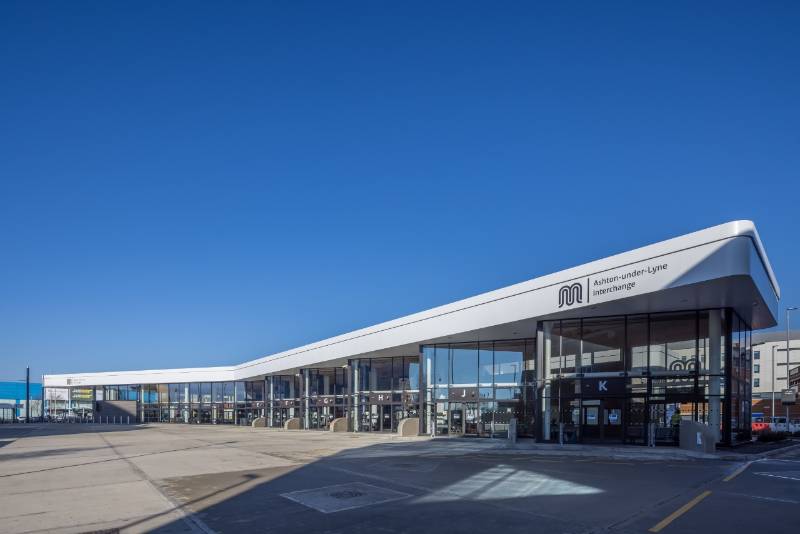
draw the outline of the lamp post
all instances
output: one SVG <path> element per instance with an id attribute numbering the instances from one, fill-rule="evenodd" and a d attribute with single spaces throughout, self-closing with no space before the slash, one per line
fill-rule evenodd
<path id="1" fill-rule="evenodd" d="M 775 416 L 775 350 L 776 346 L 774 343 L 772 346 L 771 367 L 772 365 L 771 377 L 772 383 L 771 387 L 772 393 L 771 420 L 771 422 L 774 422 Z"/>
<path id="2" fill-rule="evenodd" d="M 786 312 L 786 358 L 787 378 L 786 376 L 787 389 L 789 389 L 789 380 L 790 358 L 790 334 L 789 319 L 790 311 L 798 310 L 798 307 L 787 307 Z M 786 417 L 785 421 L 786 427 L 786 431 L 789 432 L 789 407 L 787 404 L 785 407 Z"/>

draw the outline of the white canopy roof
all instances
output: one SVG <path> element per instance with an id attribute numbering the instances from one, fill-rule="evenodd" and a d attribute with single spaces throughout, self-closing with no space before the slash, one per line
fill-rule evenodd
<path id="1" fill-rule="evenodd" d="M 678 237 L 410 315 L 233 366 L 225 367 L 46 375 L 43 382 L 46 387 L 93 385 L 244 380 L 271 374 L 288 374 L 304 367 L 326 367 L 344 365 L 348 358 L 418 354 L 419 345 L 435 342 L 522 338 L 535 336 L 536 321 L 544 319 L 732 307 L 755 329 L 776 325 L 779 287 L 754 224 L 749 221 L 735 221 Z"/>

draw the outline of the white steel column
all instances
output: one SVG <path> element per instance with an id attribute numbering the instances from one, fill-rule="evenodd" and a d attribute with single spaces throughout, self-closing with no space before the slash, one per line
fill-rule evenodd
<path id="1" fill-rule="evenodd" d="M 359 399 L 360 397 L 359 382 L 360 378 L 359 365 L 359 360 L 357 359 L 352 361 L 353 371 L 353 389 L 352 393 L 353 405 L 353 432 L 359 432 L 360 428 L 360 412 L 359 414 L 360 403 Z"/>
<path id="2" fill-rule="evenodd" d="M 310 427 L 310 403 L 309 394 L 310 390 L 309 377 L 309 370 L 304 368 L 301 372 L 303 383 L 304 397 L 303 401 L 304 405 L 304 427 L 307 431 Z"/>
<path id="3" fill-rule="evenodd" d="M 709 372 L 711 375 L 709 378 L 709 425 L 712 429 L 718 442 L 721 437 L 721 403 L 720 392 L 722 360 L 722 315 L 720 310 L 709 310 Z"/>

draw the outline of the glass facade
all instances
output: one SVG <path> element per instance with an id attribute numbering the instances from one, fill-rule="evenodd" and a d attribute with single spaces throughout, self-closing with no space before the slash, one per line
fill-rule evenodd
<path id="1" fill-rule="evenodd" d="M 721 443 L 730 443 L 750 437 L 753 370 L 750 326 L 729 308 L 680 312 L 540 321 L 529 338 L 421 345 L 418 355 L 350 359 L 345 366 L 298 369 L 294 374 L 267 376 L 258 380 L 70 387 L 70 405 L 86 419 L 92 419 L 96 401 L 136 401 L 140 422 L 246 425 L 263 416 L 266 426 L 327 430 L 333 421 L 345 419 L 350 432 L 394 432 L 405 418 L 417 418 L 418 432 L 438 436 L 506 437 L 513 427 L 519 435 L 543 441 L 677 444 L 680 420 L 698 421 L 716 429 Z"/>
<path id="2" fill-rule="evenodd" d="M 389 358 L 364 358 L 350 361 L 353 372 L 353 385 L 352 406 L 349 411 L 352 430 L 362 432 L 394 432 L 403 419 L 409 417 L 417 417 L 419 412 L 419 356 L 400 356 Z"/>
<path id="3" fill-rule="evenodd" d="M 151 384 L 140 386 L 132 386 L 142 393 L 139 412 L 141 422 L 224 424 L 249 424 L 257 417 L 264 416 L 265 402 L 264 381 L 245 381 L 241 382 L 213 382 L 191 383 Z"/>
<path id="4" fill-rule="evenodd" d="M 266 378 L 268 407 L 267 422 L 268 426 L 281 429 L 289 420 L 300 417 L 302 412 L 302 399 L 305 395 L 302 386 L 301 374 L 295 375 L 274 375 Z"/>
<path id="5" fill-rule="evenodd" d="M 750 425 L 750 327 L 730 310 L 703 310 L 697 311 L 554 321 L 546 321 L 541 324 L 543 367 L 540 371 L 537 392 L 541 422 L 536 436 L 545 441 L 585 442 L 597 441 L 635 443 L 677 444 L 679 423 L 683 419 L 697 421 L 717 428 L 720 442 L 727 443 L 748 437 Z"/>
<path id="6" fill-rule="evenodd" d="M 534 405 L 530 401 L 534 398 L 536 380 L 535 369 L 536 339 L 521 339 L 428 345 L 422 347 L 422 373 L 425 413 L 423 424 L 424 432 L 433 435 L 456 435 L 498 437 L 507 436 L 511 419 L 516 419 L 518 435 L 533 436 L 535 429 Z"/>

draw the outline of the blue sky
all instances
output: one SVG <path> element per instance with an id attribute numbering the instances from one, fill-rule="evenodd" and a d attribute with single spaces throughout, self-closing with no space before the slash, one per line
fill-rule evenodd
<path id="1" fill-rule="evenodd" d="M 555 7 L 520 4 L 271 2 L 226 4 L 190 2 L 120 4 L 3 2 L 0 10 L 0 378 L 20 378 L 29 363 L 34 373 L 215 365 L 244 361 L 729 220 L 755 219 L 781 284 L 785 303 L 800 305 L 800 283 L 797 279 L 800 182 L 800 6 L 790 1 L 743 5 L 676 2 L 662 5 L 577 3 Z"/>

